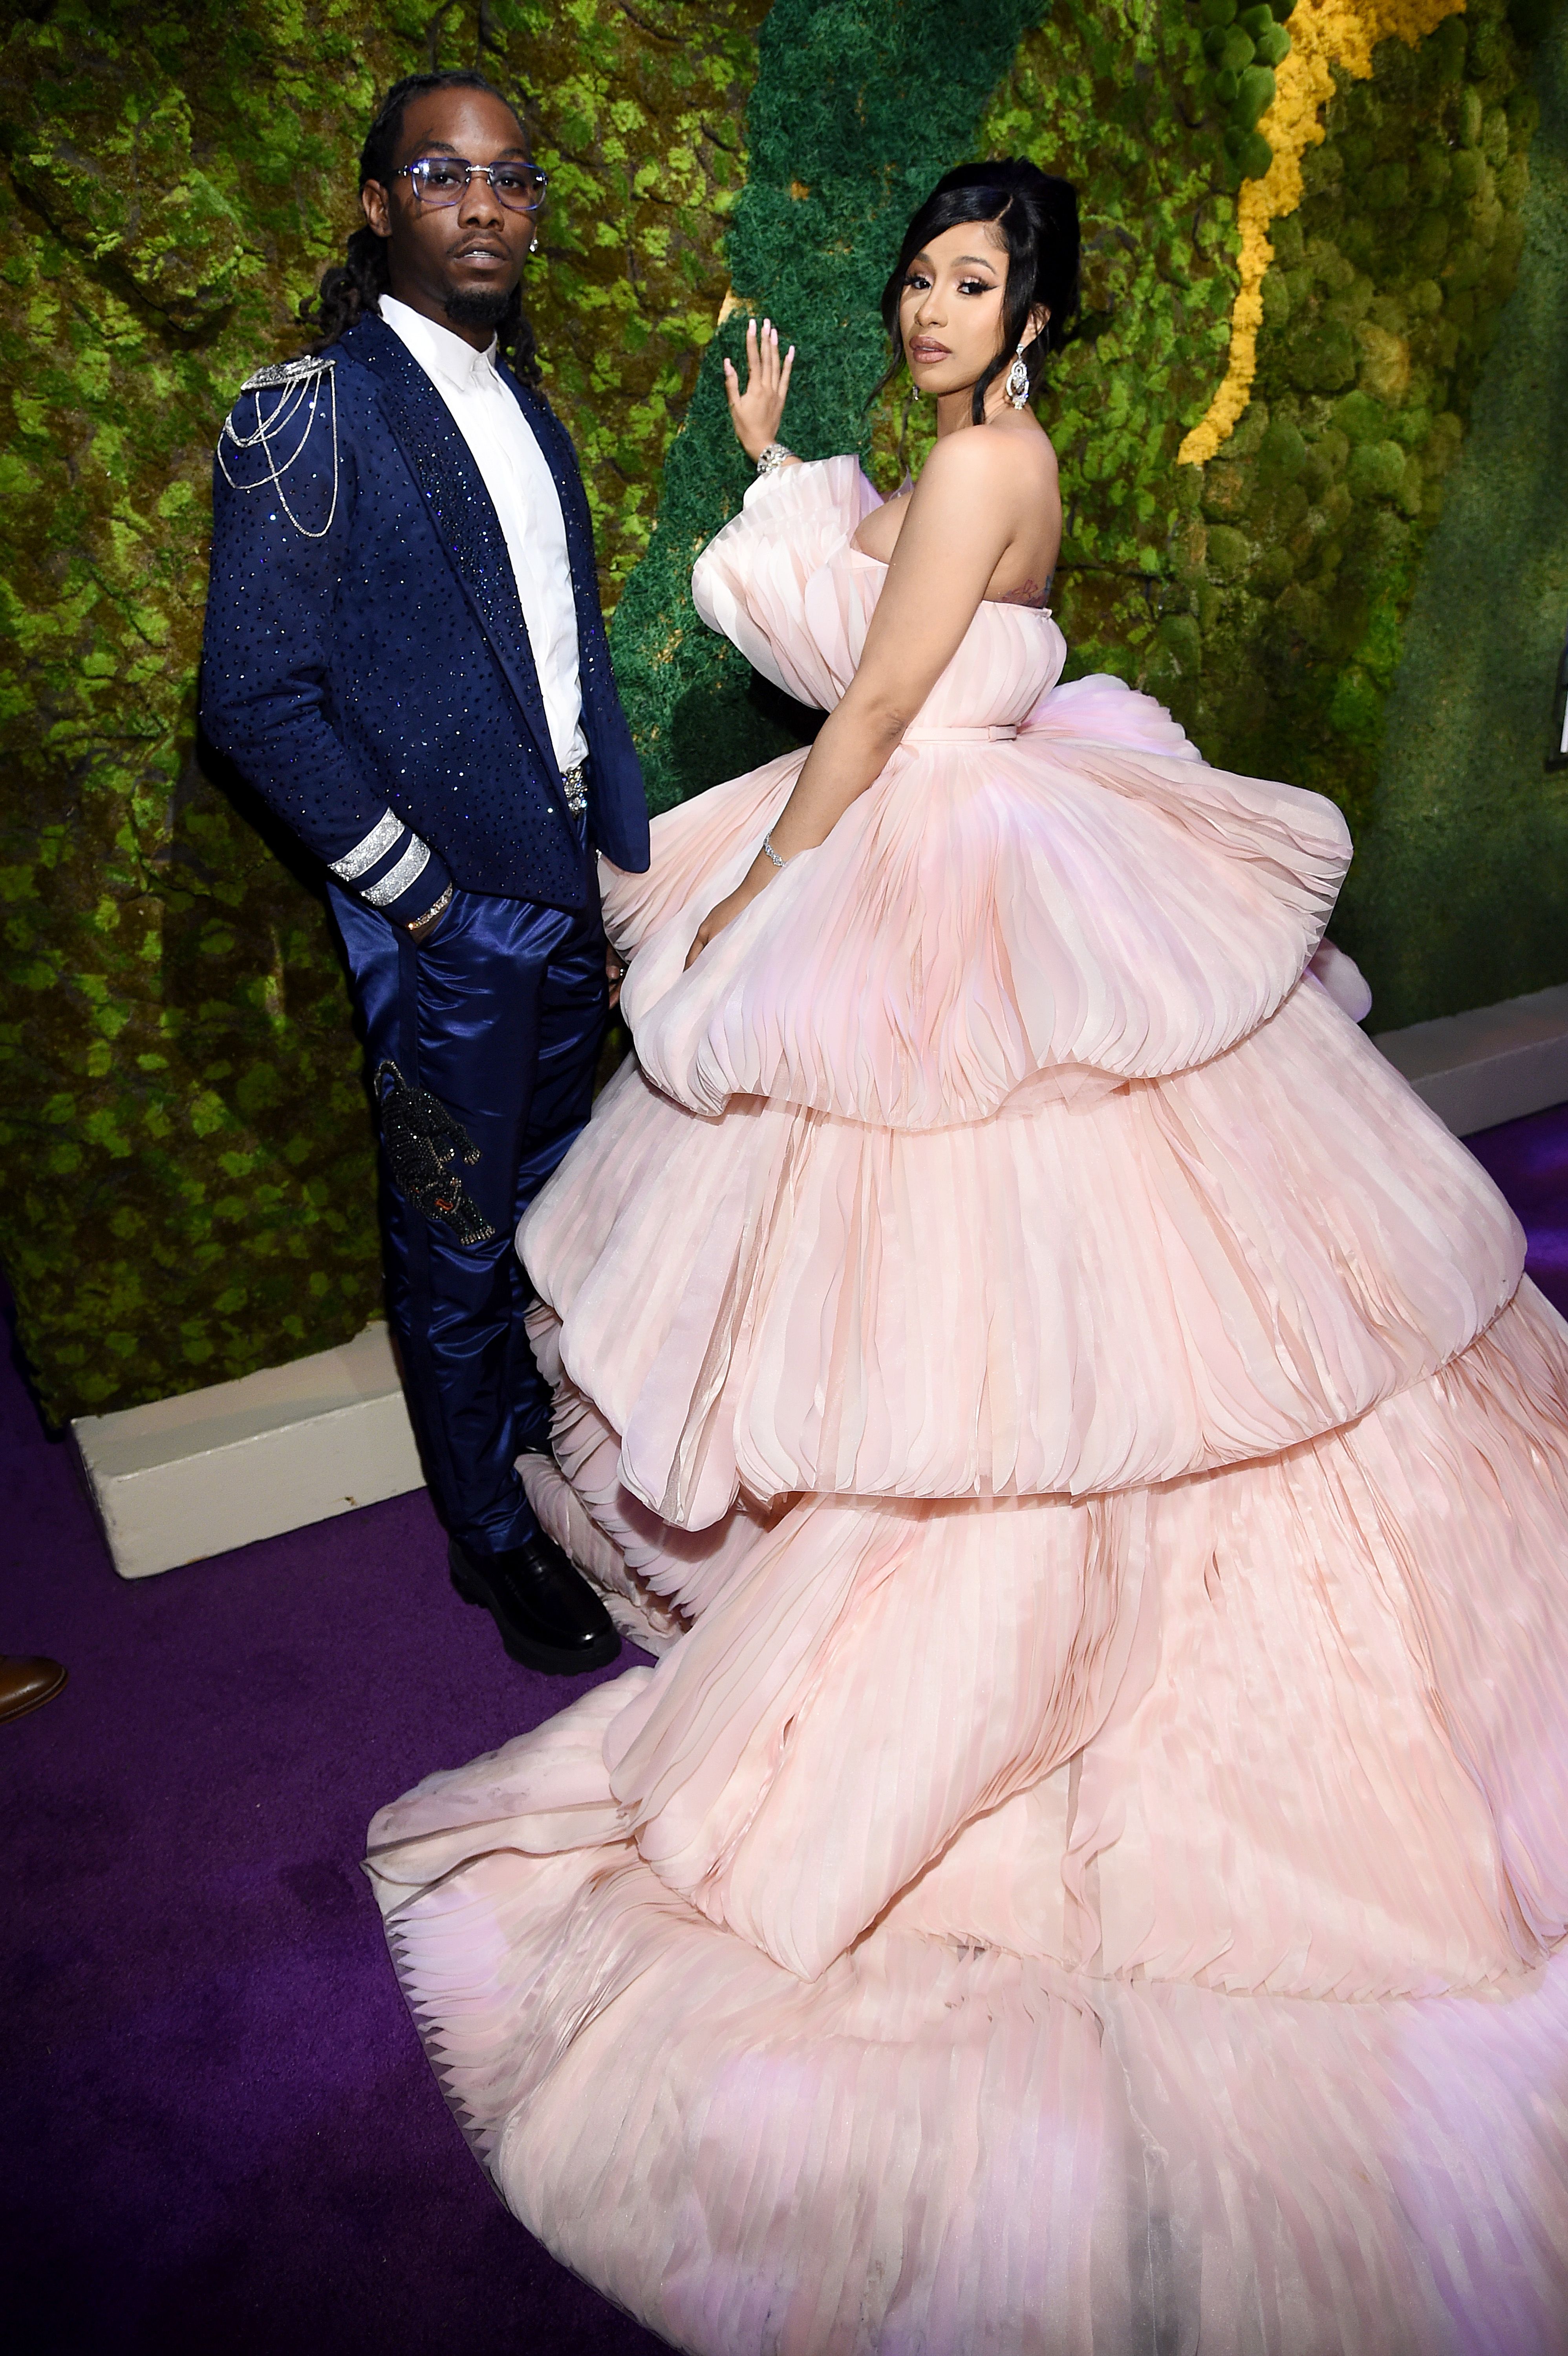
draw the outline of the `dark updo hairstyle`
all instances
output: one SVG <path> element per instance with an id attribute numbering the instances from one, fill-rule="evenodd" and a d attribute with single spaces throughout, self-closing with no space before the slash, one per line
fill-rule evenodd
<path id="1" fill-rule="evenodd" d="M 302 300 L 299 317 L 317 331 L 317 350 L 325 349 L 362 316 L 378 314 L 381 295 L 391 292 L 385 241 L 366 224 L 349 234 L 344 261 L 327 268 L 316 296 Z M 435 91 L 467 88 L 488 92 L 510 108 L 513 102 L 477 70 L 456 70 L 408 76 L 394 84 L 382 100 L 366 136 L 360 158 L 359 185 L 361 190 L 371 180 L 391 189 L 407 108 L 415 100 Z M 496 330 L 500 357 L 522 381 L 537 389 L 541 381 L 533 331 L 523 312 L 520 289 L 515 289 Z"/>
<path id="2" fill-rule="evenodd" d="M 935 238 L 962 222 L 986 222 L 996 231 L 1007 255 L 1001 348 L 973 387 L 972 421 L 982 423 L 985 393 L 998 374 L 1010 365 L 1035 307 L 1043 306 L 1051 314 L 1042 333 L 1025 345 L 1023 356 L 1033 396 L 1049 350 L 1061 348 L 1079 301 L 1079 226 L 1076 189 L 1066 179 L 1047 174 L 1026 159 L 1011 158 L 961 166 L 944 175 L 908 224 L 896 266 L 882 293 L 882 316 L 892 344 L 892 359 L 878 391 L 893 381 L 905 360 L 899 317 L 900 296 L 912 262 Z"/>

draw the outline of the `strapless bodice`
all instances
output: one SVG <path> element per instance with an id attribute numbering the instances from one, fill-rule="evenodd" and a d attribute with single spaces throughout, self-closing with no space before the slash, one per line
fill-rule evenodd
<path id="1" fill-rule="evenodd" d="M 841 701 L 858 665 L 886 573 L 886 564 L 851 544 L 862 519 L 883 501 L 853 458 L 841 457 L 763 477 L 748 491 L 743 512 L 705 548 L 693 573 L 693 597 L 705 621 L 730 638 L 763 675 L 807 705 L 830 711 Z M 931 732 L 1015 727 L 1023 723 L 1059 679 L 1067 650 L 1062 633 L 1047 609 L 984 602 L 908 733 L 915 742 Z"/>

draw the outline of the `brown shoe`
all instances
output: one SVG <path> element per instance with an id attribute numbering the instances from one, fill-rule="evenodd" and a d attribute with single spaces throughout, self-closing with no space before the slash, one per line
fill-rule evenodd
<path id="1" fill-rule="evenodd" d="M 26 1657 L 0 1655 L 0 1722 L 19 1718 L 55 1697 L 66 1685 L 68 1673 L 63 1665 L 47 1657 Z"/>

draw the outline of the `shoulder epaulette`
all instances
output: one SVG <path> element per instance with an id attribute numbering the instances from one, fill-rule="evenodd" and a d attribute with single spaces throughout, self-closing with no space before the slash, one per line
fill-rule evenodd
<path id="1" fill-rule="evenodd" d="M 242 394 L 295 384 L 325 374 L 335 367 L 335 355 L 328 353 L 305 355 L 263 367 L 247 378 L 240 389 Z"/>
<path id="2" fill-rule="evenodd" d="M 218 439 L 217 462 L 231 489 L 250 493 L 270 489 L 291 525 L 306 540 L 324 539 L 335 518 L 338 495 L 339 467 L 335 355 L 309 355 L 265 366 L 247 378 Z M 304 455 L 321 410 L 330 423 L 332 470 L 330 505 L 319 528 L 305 522 L 290 504 L 282 480 Z M 248 396 L 254 397 L 254 412 L 241 423 L 241 405 Z M 278 392 L 277 402 L 263 405 L 259 394 L 271 390 Z"/>

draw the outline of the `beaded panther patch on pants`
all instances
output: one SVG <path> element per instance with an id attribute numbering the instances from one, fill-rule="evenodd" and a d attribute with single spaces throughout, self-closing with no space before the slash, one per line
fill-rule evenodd
<path id="1" fill-rule="evenodd" d="M 381 1115 L 382 1139 L 394 1183 L 424 1218 L 448 1225 L 460 1243 L 473 1245 L 490 1240 L 497 1232 L 474 1203 L 454 1164 L 456 1155 L 470 1166 L 479 1161 L 479 1151 L 461 1123 L 427 1090 L 408 1086 L 395 1062 L 386 1058 L 376 1069 L 374 1086 Z"/>

